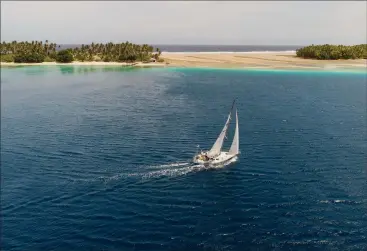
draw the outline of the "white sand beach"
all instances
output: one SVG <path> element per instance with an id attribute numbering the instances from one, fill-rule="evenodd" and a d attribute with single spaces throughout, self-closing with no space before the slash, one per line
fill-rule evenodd
<path id="1" fill-rule="evenodd" d="M 216 52 L 194 53 L 183 53 L 165 52 L 160 57 L 164 59 L 164 63 L 144 63 L 140 62 L 134 63 L 106 62 L 81 62 L 75 61 L 71 63 L 58 63 L 54 62 L 32 63 L 9 63 L 1 62 L 1 66 L 18 66 L 41 65 L 50 66 L 63 65 L 86 66 L 122 66 L 145 67 L 203 67 L 218 68 L 259 69 L 344 69 L 356 69 L 363 70 L 367 65 L 367 60 L 363 59 L 349 60 L 323 60 L 305 59 L 297 57 L 294 52 L 250 52 L 220 53 Z"/>
<path id="2" fill-rule="evenodd" d="M 294 52 L 272 52 L 266 53 L 262 52 L 256 53 L 257 52 L 246 53 L 240 52 L 242 53 L 163 53 L 161 56 L 168 65 L 186 67 L 203 67 L 236 68 L 257 68 L 290 69 L 302 68 L 319 69 L 328 69 L 332 68 L 337 69 L 339 68 L 346 69 L 354 68 L 359 69 L 366 67 L 367 60 L 363 59 L 351 60 L 323 60 L 305 59 L 297 57 Z"/>

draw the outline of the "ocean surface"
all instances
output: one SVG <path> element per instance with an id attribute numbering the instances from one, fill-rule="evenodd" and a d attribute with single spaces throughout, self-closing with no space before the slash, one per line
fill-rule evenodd
<path id="1" fill-rule="evenodd" d="M 293 52 L 304 46 L 298 45 L 151 45 L 155 48 L 159 48 L 163 52 L 191 52 L 200 53 L 214 52 L 218 53 L 223 52 L 282 52 Z M 75 44 L 63 44 L 65 45 L 60 45 L 60 49 L 73 48 L 77 47 L 81 47 L 81 45 Z"/>
<path id="2" fill-rule="evenodd" d="M 367 250 L 366 93 L 366 74 L 338 72 L 184 69 L 139 69 L 115 67 L 59 66 L 1 68 L 1 230 L 1 250 L 78 250 L 157 250 L 162 251 L 201 250 Z M 236 162 L 218 169 L 209 169 L 189 163 L 199 144 L 202 149 L 210 148 L 223 126 L 234 97 L 238 98 L 241 154 Z M 231 143 L 233 127 L 232 123 L 225 148 Z"/>

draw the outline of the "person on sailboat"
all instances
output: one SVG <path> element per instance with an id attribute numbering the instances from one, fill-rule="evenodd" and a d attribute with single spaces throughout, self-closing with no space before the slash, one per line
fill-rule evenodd
<path id="1" fill-rule="evenodd" d="M 215 164 L 222 163 L 229 160 L 234 158 L 240 154 L 239 149 L 239 137 L 238 118 L 237 109 L 235 110 L 236 124 L 235 132 L 231 146 L 228 151 L 222 151 L 222 147 L 225 139 L 227 139 L 227 132 L 232 115 L 235 102 L 234 99 L 232 106 L 225 124 L 222 130 L 211 149 L 208 151 L 200 151 L 200 154 L 195 155 L 193 159 L 195 163 L 204 164 Z"/>
<path id="2" fill-rule="evenodd" d="M 210 160 L 210 159 L 207 154 L 209 153 L 201 151 L 199 156 L 197 157 L 200 159 L 206 161 Z"/>

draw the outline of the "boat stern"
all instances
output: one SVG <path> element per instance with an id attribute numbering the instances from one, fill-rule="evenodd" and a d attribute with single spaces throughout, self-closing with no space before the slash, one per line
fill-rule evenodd
<path id="1" fill-rule="evenodd" d="M 210 162 L 210 159 L 203 153 L 202 153 L 195 155 L 193 158 L 193 162 L 197 164 L 201 164 L 206 165 Z"/>

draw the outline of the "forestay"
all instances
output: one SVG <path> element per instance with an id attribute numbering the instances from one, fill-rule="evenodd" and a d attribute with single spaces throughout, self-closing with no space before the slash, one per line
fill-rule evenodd
<path id="1" fill-rule="evenodd" d="M 234 155 L 240 154 L 239 153 L 239 128 L 238 119 L 237 108 L 236 110 L 236 125 L 235 132 L 232 144 L 229 151 L 229 154 Z"/>

